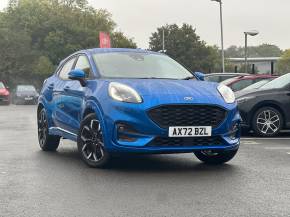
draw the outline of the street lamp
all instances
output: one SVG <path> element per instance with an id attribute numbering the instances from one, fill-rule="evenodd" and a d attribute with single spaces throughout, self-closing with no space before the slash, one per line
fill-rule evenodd
<path id="1" fill-rule="evenodd" d="M 220 3 L 220 17 L 221 33 L 221 40 L 222 56 L 222 71 L 224 74 L 225 70 L 225 61 L 224 46 L 223 28 L 223 20 L 222 5 L 222 0 L 210 0 L 213 1 Z"/>
<path id="2" fill-rule="evenodd" d="M 248 73 L 248 35 L 253 36 L 255 36 L 259 34 L 259 32 L 255 30 L 250 31 L 244 32 L 245 36 L 245 73 Z"/>

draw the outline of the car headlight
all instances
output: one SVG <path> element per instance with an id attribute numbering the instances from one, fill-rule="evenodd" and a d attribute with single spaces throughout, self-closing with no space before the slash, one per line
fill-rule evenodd
<path id="1" fill-rule="evenodd" d="M 220 84 L 217 88 L 217 89 L 223 98 L 226 103 L 234 103 L 235 101 L 235 96 L 233 91 L 229 87 L 222 84 Z"/>
<path id="2" fill-rule="evenodd" d="M 109 95 L 115 100 L 123 102 L 132 103 L 142 103 L 142 99 L 140 95 L 132 88 L 124 84 L 119 83 L 115 82 L 111 82 L 109 86 Z"/>

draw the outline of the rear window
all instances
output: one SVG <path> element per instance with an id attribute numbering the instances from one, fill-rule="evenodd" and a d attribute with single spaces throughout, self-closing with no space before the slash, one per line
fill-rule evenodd
<path id="1" fill-rule="evenodd" d="M 0 87 L 1 89 L 6 87 L 4 85 L 3 82 L 0 82 Z"/>
<path id="2" fill-rule="evenodd" d="M 35 87 L 30 85 L 21 85 L 17 86 L 17 91 L 36 91 Z"/>

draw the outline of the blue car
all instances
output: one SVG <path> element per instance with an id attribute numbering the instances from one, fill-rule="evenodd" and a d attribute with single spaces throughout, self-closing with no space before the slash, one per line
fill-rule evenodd
<path id="1" fill-rule="evenodd" d="M 138 49 L 91 49 L 74 53 L 61 62 L 54 74 L 45 81 L 39 98 L 37 114 L 38 120 L 38 136 L 41 149 L 45 151 L 54 151 L 58 148 L 61 138 L 76 141 L 81 158 L 88 166 L 101 168 L 107 166 L 111 158 L 117 154 L 159 154 L 182 153 L 194 153 L 199 160 L 209 164 L 221 164 L 227 162 L 233 158 L 238 150 L 240 142 L 240 118 L 234 94 L 229 87 L 215 83 L 203 81 L 203 73 L 192 73 L 167 55 Z"/>

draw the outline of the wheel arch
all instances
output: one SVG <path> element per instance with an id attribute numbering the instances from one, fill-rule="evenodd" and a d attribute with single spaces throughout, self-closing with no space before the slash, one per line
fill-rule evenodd
<path id="1" fill-rule="evenodd" d="M 82 120 L 88 115 L 92 113 L 96 113 L 94 109 L 90 106 L 88 107 L 86 107 L 84 111 L 82 116 Z"/>
<path id="2" fill-rule="evenodd" d="M 272 101 L 264 101 L 259 103 L 251 110 L 250 115 L 251 113 L 250 122 L 252 125 L 253 119 L 254 117 L 256 112 L 260 109 L 264 107 L 271 107 L 277 110 L 281 113 L 282 117 L 282 126 L 285 127 L 285 114 L 283 110 L 279 104 L 278 102 Z"/>

